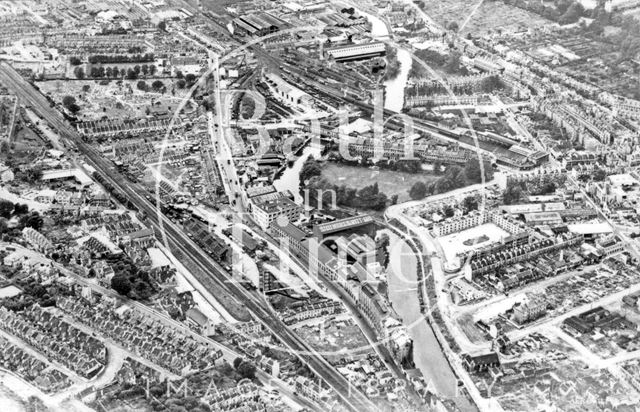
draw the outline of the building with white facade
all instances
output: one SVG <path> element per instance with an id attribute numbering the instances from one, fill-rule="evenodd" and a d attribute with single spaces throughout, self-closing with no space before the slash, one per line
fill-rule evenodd
<path id="1" fill-rule="evenodd" d="M 280 217 L 286 217 L 287 221 L 297 221 L 301 213 L 301 209 L 297 204 L 287 197 L 281 197 L 279 198 L 253 203 L 252 208 L 252 214 L 256 222 L 263 230 L 267 230 L 272 222 L 276 221 Z"/>

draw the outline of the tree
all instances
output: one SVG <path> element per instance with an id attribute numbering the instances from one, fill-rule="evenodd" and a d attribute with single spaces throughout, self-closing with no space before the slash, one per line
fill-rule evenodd
<path id="1" fill-rule="evenodd" d="M 114 78 L 116 78 L 121 74 L 120 71 L 117 66 L 114 66 L 112 69 L 112 74 Z"/>
<path id="2" fill-rule="evenodd" d="M 478 158 L 471 158 L 466 164 L 464 168 L 464 173 L 467 179 L 472 183 L 480 183 L 482 179 L 483 172 L 484 174 L 485 181 L 490 181 L 493 177 L 493 170 L 489 162 L 484 161 L 483 168 L 485 170 L 481 170 L 480 164 Z"/>
<path id="3" fill-rule="evenodd" d="M 444 69 L 447 73 L 452 74 L 459 74 L 466 75 L 467 71 L 465 67 L 461 65 L 461 58 L 462 54 L 457 51 L 452 51 L 447 58 L 446 65 L 445 63 Z"/>
<path id="4" fill-rule="evenodd" d="M 240 357 L 236 357 L 233 362 L 233 365 L 234 369 L 237 369 L 243 361 L 244 360 Z"/>
<path id="5" fill-rule="evenodd" d="M 145 93 L 148 89 L 148 86 L 146 82 L 142 80 L 138 81 L 136 86 L 138 90 L 145 91 Z"/>
<path id="6" fill-rule="evenodd" d="M 523 191 L 520 185 L 516 184 L 509 184 L 506 189 L 503 195 L 503 202 L 506 204 L 514 204 L 518 203 L 521 199 L 523 195 Z"/>
<path id="7" fill-rule="evenodd" d="M 126 78 L 129 80 L 133 80 L 137 79 L 138 75 L 137 74 L 133 69 L 129 68 L 128 67 L 126 74 Z"/>
<path id="8" fill-rule="evenodd" d="M 439 161 L 435 161 L 433 165 L 433 173 L 437 175 L 437 174 L 441 174 L 443 169 L 442 168 L 442 163 Z"/>
<path id="9" fill-rule="evenodd" d="M 147 64 L 143 64 L 141 67 L 141 70 L 142 74 L 146 76 L 148 74 L 149 70 L 149 68 Z"/>
<path id="10" fill-rule="evenodd" d="M 164 87 L 164 83 L 160 80 L 156 80 L 152 83 L 151 87 L 156 91 L 159 91 L 163 89 Z"/>
<path id="11" fill-rule="evenodd" d="M 255 103 L 254 99 L 249 97 L 250 96 L 244 95 L 241 101 L 242 117 L 244 119 L 251 119 L 255 112 Z"/>
<path id="12" fill-rule="evenodd" d="M 580 3 L 576 1 L 571 4 L 568 8 L 566 12 L 560 17 L 559 22 L 561 24 L 571 24 L 576 22 L 583 16 L 584 12 L 584 7 Z"/>
<path id="13" fill-rule="evenodd" d="M 389 234 L 384 233 L 378 238 L 377 243 L 377 248 L 380 249 L 386 249 L 390 244 L 390 239 L 388 235 Z"/>
<path id="14" fill-rule="evenodd" d="M 467 179 L 472 182 L 476 183 L 480 182 L 482 177 L 482 173 L 479 162 L 476 158 L 471 158 L 465 165 L 464 169 L 464 173 Z"/>
<path id="15" fill-rule="evenodd" d="M 2 217 L 8 219 L 10 218 L 14 210 L 14 205 L 11 201 L 5 200 L 0 200 L 0 217 Z"/>
<path id="16" fill-rule="evenodd" d="M 478 208 L 478 201 L 475 196 L 467 196 L 463 201 L 463 205 L 464 209 L 468 212 L 470 211 L 477 210 Z"/>
<path id="17" fill-rule="evenodd" d="M 158 29 L 162 31 L 166 31 L 166 23 L 163 19 L 163 21 L 159 22 L 157 28 L 158 26 Z"/>
<path id="18" fill-rule="evenodd" d="M 40 230 L 44 222 L 43 219 L 37 211 L 35 211 L 28 214 L 21 216 L 19 222 L 21 227 L 30 227 L 36 230 Z"/>
<path id="19" fill-rule="evenodd" d="M 196 80 L 196 76 L 194 74 L 190 73 L 185 76 L 185 79 L 188 85 L 190 86 L 194 84 Z"/>
<path id="20" fill-rule="evenodd" d="M 82 89 L 84 93 L 86 93 L 90 91 L 90 85 L 86 84 L 88 85 L 83 85 Z"/>
<path id="21" fill-rule="evenodd" d="M 176 83 L 177 88 L 180 89 L 184 89 L 186 85 L 186 81 L 183 79 L 179 79 Z"/>
<path id="22" fill-rule="evenodd" d="M 149 66 L 149 74 L 153 76 L 156 72 L 157 70 L 157 66 L 156 68 L 155 64 L 153 64 Z"/>
<path id="23" fill-rule="evenodd" d="M 76 103 L 76 98 L 72 96 L 66 95 L 65 97 L 64 95 L 62 102 L 63 106 L 73 114 L 77 113 L 80 109 L 80 108 Z"/>
<path id="24" fill-rule="evenodd" d="M 15 203 L 14 214 L 18 215 L 22 215 L 27 213 L 29 212 L 29 208 L 28 205 L 24 204 L 17 203 L 16 205 Z"/>
<path id="25" fill-rule="evenodd" d="M 374 184 L 364 187 L 357 192 L 357 199 L 356 203 L 349 205 L 355 207 L 360 207 L 369 209 L 378 210 L 384 209 L 386 205 L 387 200 L 387 196 L 379 191 L 378 183 L 376 181 Z"/>
<path id="26" fill-rule="evenodd" d="M 497 90 L 502 90 L 505 86 L 504 82 L 500 78 L 500 77 L 496 75 L 492 75 L 484 79 L 481 84 L 481 88 L 483 92 L 487 93 L 491 93 Z"/>
<path id="27" fill-rule="evenodd" d="M 75 97 L 69 95 L 65 95 L 62 100 L 62 104 L 66 107 L 76 103 L 76 101 Z"/>
<path id="28" fill-rule="evenodd" d="M 177 70 L 175 74 L 176 78 L 181 79 L 185 76 L 183 74 L 182 71 L 178 70 Z"/>
<path id="29" fill-rule="evenodd" d="M 111 280 L 111 287 L 117 292 L 121 295 L 126 296 L 131 291 L 132 287 L 131 283 L 128 278 L 128 277 L 123 274 L 118 274 L 113 276 Z"/>
<path id="30" fill-rule="evenodd" d="M 444 175 L 440 180 L 445 182 L 451 188 L 448 190 L 459 188 L 465 186 L 467 182 L 466 173 L 461 167 L 455 165 L 448 167 Z M 473 162 L 468 162 L 467 165 L 468 165 Z"/>
<path id="31" fill-rule="evenodd" d="M 28 183 L 33 183 L 40 180 L 42 176 L 42 167 L 38 165 L 20 170 L 16 173 L 20 179 Z"/>
<path id="32" fill-rule="evenodd" d="M 605 180 L 607 176 L 607 172 L 605 170 L 601 169 L 596 169 L 593 174 L 593 177 L 594 181 L 600 182 Z"/>
<path id="33" fill-rule="evenodd" d="M 251 379 L 251 380 L 255 379 L 256 367 L 251 363 L 247 362 L 243 362 L 238 366 L 237 371 L 243 379 Z"/>
<path id="34" fill-rule="evenodd" d="M 447 25 L 447 29 L 451 31 L 457 32 L 459 30 L 459 26 L 457 22 L 452 22 Z"/>
<path id="35" fill-rule="evenodd" d="M 313 156 L 310 156 L 305 162 L 300 172 L 300 181 L 304 182 L 310 179 L 315 176 L 319 176 L 322 174 L 322 170 L 318 162 L 314 158 Z"/>
<path id="36" fill-rule="evenodd" d="M 540 188 L 540 194 L 544 195 L 553 193 L 556 191 L 557 187 L 555 183 L 550 181 L 542 184 Z"/>
<path id="37" fill-rule="evenodd" d="M 3 218 L 0 217 L 0 235 L 7 233 L 8 229 L 8 223 L 7 219 Z"/>
<path id="38" fill-rule="evenodd" d="M 78 79 L 84 79 L 85 77 L 85 73 L 82 67 L 76 67 L 74 70 L 74 76 Z"/>
<path id="39" fill-rule="evenodd" d="M 409 191 L 409 196 L 414 200 L 418 200 L 422 199 L 426 196 L 427 192 L 427 190 L 426 186 L 424 182 L 419 181 L 415 183 L 412 186 Z"/>
<path id="40" fill-rule="evenodd" d="M 443 213 L 445 217 L 449 218 L 454 216 L 455 211 L 452 206 L 448 205 L 446 205 L 443 209 Z"/>

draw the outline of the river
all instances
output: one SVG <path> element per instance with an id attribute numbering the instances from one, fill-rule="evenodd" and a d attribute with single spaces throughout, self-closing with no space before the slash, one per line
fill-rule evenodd
<path id="1" fill-rule="evenodd" d="M 399 71 L 396 77 L 385 82 L 385 101 L 384 108 L 396 112 L 401 112 L 404 104 L 404 97 L 405 89 L 412 63 L 412 57 L 409 51 L 398 47 L 397 52 L 397 58 L 400 64 Z"/>
<path id="2" fill-rule="evenodd" d="M 409 246 L 394 233 L 386 230 L 390 240 L 390 259 L 388 273 L 388 288 L 389 298 L 394 309 L 408 328 L 414 343 L 414 360 L 416 368 L 422 372 L 426 380 L 438 395 L 454 400 L 457 406 L 464 411 L 473 411 L 477 410 L 466 397 L 458 394 L 457 378 L 454 374 L 443 352 L 433 331 L 420 311 L 418 296 L 417 265 L 417 259 Z"/>
<path id="3" fill-rule="evenodd" d="M 412 57 L 410 51 L 399 48 L 397 50 L 397 58 L 400 64 L 399 71 L 396 77 L 393 79 L 385 81 L 385 100 L 384 105 L 385 109 L 391 110 L 397 112 L 402 110 L 404 102 L 404 93 L 408 77 L 412 62 Z M 388 40 L 390 36 L 387 25 L 378 17 L 365 12 L 362 9 L 357 11 L 366 17 L 372 24 L 371 33 L 375 40 Z"/>
<path id="4" fill-rule="evenodd" d="M 391 245 L 397 245 L 391 251 L 388 277 L 389 297 L 393 307 L 406 325 L 414 342 L 414 360 L 416 365 L 435 392 L 444 397 L 454 400 L 463 412 L 477 410 L 465 397 L 458 394 L 457 379 L 448 363 L 430 326 L 420 312 L 417 287 L 416 257 L 406 243 L 388 230 Z M 404 101 L 404 91 L 412 62 L 411 52 L 399 48 L 397 54 L 400 65 L 400 69 L 396 78 L 385 82 L 385 109 L 401 112 Z M 296 203 L 302 203 L 303 199 L 299 192 L 300 181 L 299 174 L 303 164 L 310 155 L 320 156 L 320 148 L 307 146 L 291 167 L 286 168 L 273 183 L 278 191 L 289 190 L 294 194 Z M 372 34 L 377 39 L 384 40 L 389 38 L 387 27 L 379 18 L 359 10 L 364 15 L 372 22 Z"/>
<path id="5" fill-rule="evenodd" d="M 412 62 L 411 53 L 404 49 L 398 49 L 397 53 L 397 57 L 400 63 L 398 75 L 394 78 L 385 82 L 385 99 L 384 108 L 398 112 L 402 110 L 404 99 L 404 91 L 408 77 Z M 299 180 L 299 173 L 306 159 L 312 154 L 318 158 L 320 154 L 320 149 L 307 146 L 292 167 L 287 167 L 277 179 L 273 183 L 276 189 L 279 191 L 289 190 L 293 193 L 295 202 L 301 204 L 303 199 L 299 192 L 300 181 Z M 385 40 L 389 39 L 389 32 L 387 27 L 381 19 L 362 10 L 357 10 L 371 22 L 372 26 L 371 32 L 374 38 L 380 40 Z"/>
<path id="6" fill-rule="evenodd" d="M 385 231 L 389 234 L 391 247 L 388 280 L 389 297 L 393 307 L 406 325 L 414 342 L 414 360 L 417 368 L 423 373 L 425 378 L 439 395 L 454 400 L 462 411 L 473 411 L 477 409 L 465 397 L 458 394 L 457 379 L 447 361 L 431 328 L 420 312 L 417 287 L 417 259 L 407 244 L 391 231 Z M 411 53 L 404 49 L 398 49 L 398 59 L 400 63 L 400 69 L 397 77 L 385 82 L 385 109 L 400 112 L 403 106 L 405 85 L 407 81 L 412 62 Z M 315 147 L 307 146 L 292 167 L 286 168 L 281 175 L 273 184 L 278 191 L 289 190 L 294 194 L 296 203 L 302 203 L 303 199 L 299 192 L 299 174 L 303 164 L 310 155 L 319 156 L 321 150 Z M 389 38 L 388 28 L 382 20 L 361 10 L 357 10 L 372 22 L 372 35 L 377 39 L 384 40 Z"/>
<path id="7" fill-rule="evenodd" d="M 300 193 L 300 180 L 299 175 L 304 162 L 312 155 L 317 158 L 319 158 L 321 153 L 321 149 L 308 144 L 303 150 L 301 156 L 296 159 L 292 167 L 287 167 L 276 180 L 274 180 L 273 184 L 277 191 L 282 191 L 289 190 L 294 196 L 294 201 L 299 204 L 302 204 L 304 200 Z"/>

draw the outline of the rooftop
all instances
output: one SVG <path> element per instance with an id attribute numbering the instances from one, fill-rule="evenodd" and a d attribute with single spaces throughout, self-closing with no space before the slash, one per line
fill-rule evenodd
<path id="1" fill-rule="evenodd" d="M 365 225 L 368 224 L 373 223 L 374 221 L 373 217 L 369 215 L 361 215 L 359 216 L 351 217 L 330 222 L 316 225 L 315 230 L 319 232 L 324 235 Z"/>

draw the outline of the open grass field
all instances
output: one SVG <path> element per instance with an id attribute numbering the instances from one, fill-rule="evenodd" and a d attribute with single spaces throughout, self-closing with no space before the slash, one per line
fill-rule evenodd
<path id="1" fill-rule="evenodd" d="M 324 166 L 322 174 L 325 177 L 331 182 L 338 185 L 345 185 L 348 187 L 359 189 L 377 182 L 380 191 L 384 193 L 389 197 L 398 194 L 400 202 L 411 200 L 408 193 L 413 184 L 419 181 L 427 183 L 438 179 L 438 176 L 426 173 L 414 174 L 381 169 L 379 170 L 373 170 L 369 168 L 344 165 L 335 163 L 327 162 Z"/>

